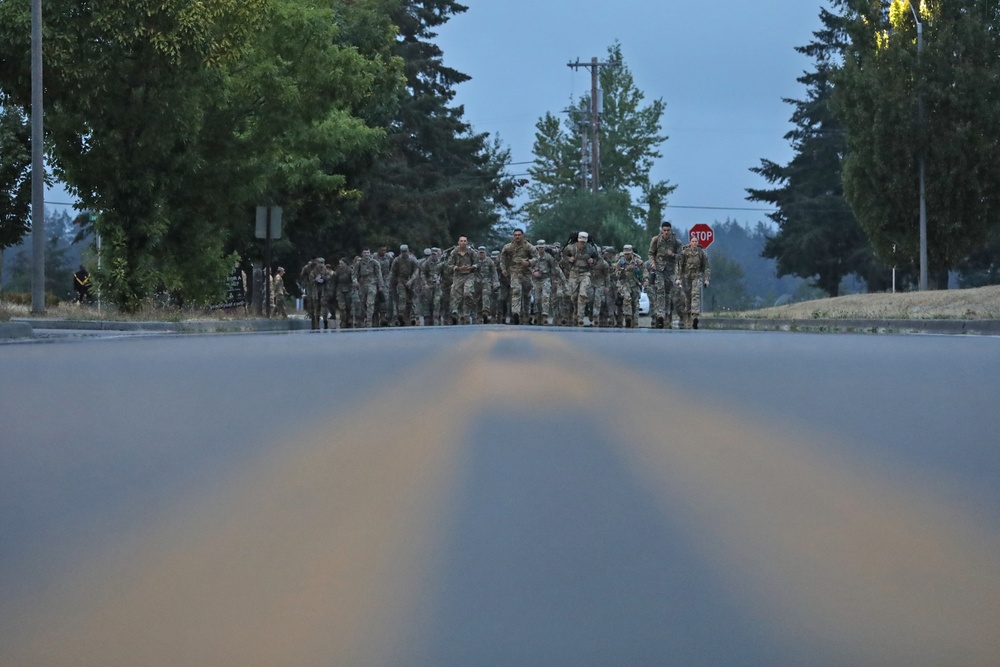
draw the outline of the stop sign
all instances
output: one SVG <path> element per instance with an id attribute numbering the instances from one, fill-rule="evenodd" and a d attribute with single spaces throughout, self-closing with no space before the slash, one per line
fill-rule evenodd
<path id="1" fill-rule="evenodd" d="M 708 224 L 700 223 L 695 225 L 691 228 L 689 236 L 692 238 L 697 238 L 699 243 L 702 248 L 706 248 L 710 246 L 714 240 L 714 231 Z"/>

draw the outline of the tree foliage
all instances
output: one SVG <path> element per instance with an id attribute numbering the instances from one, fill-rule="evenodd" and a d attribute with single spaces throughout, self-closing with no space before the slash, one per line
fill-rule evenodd
<path id="1" fill-rule="evenodd" d="M 662 132 L 661 120 L 666 106 L 660 98 L 644 105 L 645 96 L 636 86 L 630 71 L 624 62 L 620 44 L 614 43 L 608 50 L 607 62 L 618 66 L 600 67 L 599 80 L 603 98 L 600 150 L 600 192 L 594 193 L 585 189 L 587 166 L 583 158 L 588 144 L 591 97 L 589 93 L 581 97 L 563 120 L 548 112 L 536 124 L 534 164 L 528 169 L 532 179 L 528 189 L 529 201 L 521 208 L 521 214 L 528 220 L 530 235 L 561 239 L 576 230 L 584 229 L 595 234 L 601 242 L 618 246 L 628 242 L 642 248 L 642 240 L 648 240 L 651 228 L 658 234 L 663 209 L 674 186 L 665 181 L 652 181 L 650 172 L 657 158 L 662 157 L 658 147 L 668 138 Z"/>
<path id="2" fill-rule="evenodd" d="M 452 0 L 401 0 L 388 15 L 399 31 L 391 53 L 402 63 L 404 83 L 392 105 L 381 109 L 369 119 L 373 123 L 387 128 L 386 141 L 373 156 L 354 163 L 348 183 L 360 196 L 341 212 L 329 211 L 325 222 L 316 226 L 317 237 L 302 244 L 331 248 L 337 252 L 356 252 L 363 245 L 407 243 L 413 247 L 445 244 L 463 234 L 483 242 L 499 222 L 504 211 L 510 208 L 518 183 L 505 173 L 510 160 L 509 151 L 486 133 L 478 133 L 463 119 L 464 109 L 454 103 L 456 86 L 468 80 L 469 76 L 444 64 L 444 54 L 433 41 L 437 28 L 468 8 Z"/>
<path id="3" fill-rule="evenodd" d="M 1000 6 L 988 0 L 933 0 L 914 4 L 924 28 L 924 51 L 918 55 L 915 18 L 907 0 L 834 0 L 842 13 L 846 38 L 843 67 L 834 75 L 833 97 L 837 112 L 847 131 L 847 150 L 844 162 L 844 193 L 871 241 L 876 255 L 886 262 L 893 260 L 893 247 L 903 266 L 915 267 L 919 259 L 918 213 L 919 197 L 918 165 L 921 154 L 925 157 L 929 273 L 939 284 L 947 270 L 959 266 L 1000 223 L 1000 76 Z"/>
<path id="4" fill-rule="evenodd" d="M 847 142 L 842 125 L 833 113 L 831 101 L 833 90 L 831 77 L 839 65 L 839 56 L 842 46 L 841 18 L 823 9 L 820 15 L 824 28 L 814 33 L 813 43 L 795 50 L 814 58 L 815 68 L 796 79 L 807 88 L 804 100 L 785 99 L 794 109 L 791 119 L 796 128 L 785 135 L 796 154 L 786 166 L 762 158 L 760 166 L 750 169 L 777 187 L 770 189 L 748 189 L 748 199 L 772 204 L 777 209 L 767 216 L 778 225 L 779 232 L 768 239 L 763 256 L 777 260 L 778 276 L 795 275 L 810 280 L 830 296 L 837 296 L 842 279 L 852 273 L 861 275 L 871 287 L 880 288 L 887 271 L 874 258 L 867 236 L 844 198 L 841 161 L 846 152 Z"/>
<path id="5" fill-rule="evenodd" d="M 340 31 L 377 6 L 377 1 L 324 3 L 313 0 L 207 0 L 194 3 L 167 3 L 150 0 L 110 0 L 100 3 L 52 0 L 45 7 L 46 93 L 46 131 L 53 168 L 86 208 L 101 211 L 96 224 L 106 252 L 104 293 L 124 310 L 135 310 L 157 287 L 166 287 L 188 300 L 210 300 L 218 295 L 232 260 L 226 255 L 243 229 L 251 227 L 253 205 L 291 193 L 310 200 L 333 200 L 345 193 L 344 165 L 357 154 L 373 150 L 383 132 L 361 119 L 368 105 L 378 105 L 395 63 L 375 47 L 366 53 Z M 12 0 L 0 4 L 0 60 L 13 65 L 0 73 L 0 88 L 22 109 L 27 108 L 30 88 L 28 2 Z M 387 46 L 393 40 L 390 29 L 375 30 Z"/>
<path id="6" fill-rule="evenodd" d="M 25 116 L 15 108 L 4 105 L 2 93 L 0 96 L 0 217 L 0 250 L 19 244 L 29 229 L 28 220 L 31 201 L 31 190 L 30 167 L 31 163 L 30 136 L 30 128 Z"/>

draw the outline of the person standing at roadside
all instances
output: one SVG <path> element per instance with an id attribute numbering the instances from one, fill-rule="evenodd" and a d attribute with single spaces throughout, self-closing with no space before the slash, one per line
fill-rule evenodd
<path id="1" fill-rule="evenodd" d="M 284 285 L 284 279 L 285 269 L 279 266 L 276 271 L 272 279 L 271 293 L 271 297 L 273 301 L 271 311 L 273 316 L 278 317 L 283 319 L 287 319 L 286 303 L 287 292 Z"/>

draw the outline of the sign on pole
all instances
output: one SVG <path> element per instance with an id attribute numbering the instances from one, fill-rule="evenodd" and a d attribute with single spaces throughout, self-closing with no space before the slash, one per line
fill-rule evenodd
<path id="1" fill-rule="evenodd" d="M 711 226 L 703 223 L 700 223 L 693 226 L 690 231 L 689 238 L 697 238 L 700 246 L 703 248 L 708 248 L 714 240 L 714 232 Z"/>
<path id="2" fill-rule="evenodd" d="M 281 239 L 281 230 L 282 208 L 277 206 L 258 206 L 256 209 L 256 238 L 263 239 L 269 238 L 273 240 Z M 268 220 L 270 223 L 270 235 L 268 235 Z"/>

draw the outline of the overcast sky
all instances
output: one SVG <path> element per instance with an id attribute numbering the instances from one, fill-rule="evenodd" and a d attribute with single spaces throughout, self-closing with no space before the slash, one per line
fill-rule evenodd
<path id="1" fill-rule="evenodd" d="M 796 79 L 813 64 L 793 49 L 811 42 L 813 32 L 820 28 L 819 13 L 827 4 L 821 0 L 758 0 L 754 2 L 646 1 L 465 0 L 470 9 L 442 27 L 436 40 L 443 50 L 446 64 L 473 77 L 458 87 L 458 99 L 475 130 L 498 135 L 511 150 L 513 162 L 530 162 L 536 121 L 547 112 L 557 113 L 590 90 L 590 69 L 572 70 L 566 63 L 606 57 L 608 48 L 617 40 L 637 86 L 650 102 L 660 97 L 665 103 L 663 156 L 652 175 L 679 186 L 669 201 L 668 218 L 683 227 L 730 218 L 753 224 L 766 220 L 763 212 L 739 210 L 763 205 L 745 200 L 746 187 L 768 187 L 765 181 L 748 170 L 765 158 L 785 164 L 792 155 L 785 137 L 793 109 L 782 98 L 802 99 L 805 91 Z"/>

